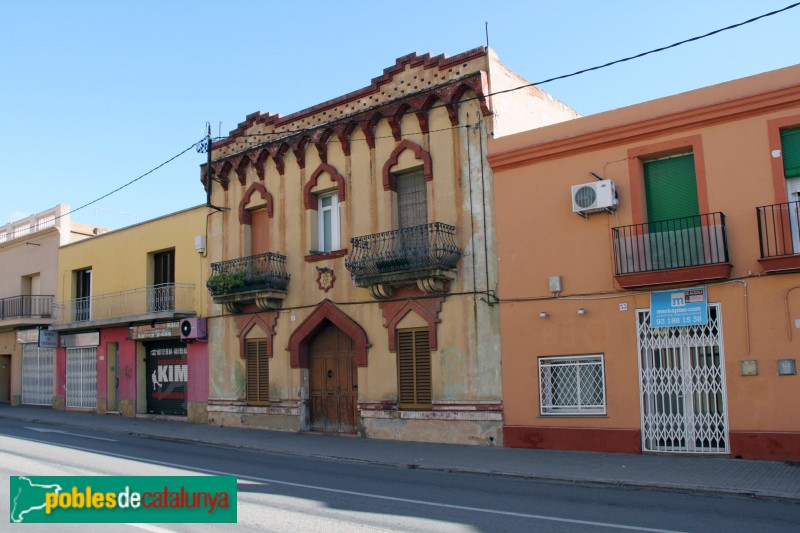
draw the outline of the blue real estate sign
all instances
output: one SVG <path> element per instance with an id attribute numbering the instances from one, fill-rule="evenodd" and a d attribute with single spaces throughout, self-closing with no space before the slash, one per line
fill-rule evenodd
<path id="1" fill-rule="evenodd" d="M 706 291 L 705 287 L 681 289 L 651 292 L 651 307 L 650 326 L 654 328 L 663 327 L 673 327 L 699 325 L 706 325 L 708 317 Z"/>

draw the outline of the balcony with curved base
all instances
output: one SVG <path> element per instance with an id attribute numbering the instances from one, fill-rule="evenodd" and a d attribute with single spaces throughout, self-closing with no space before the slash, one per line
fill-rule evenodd
<path id="1" fill-rule="evenodd" d="M 395 287 L 411 285 L 415 285 L 425 293 L 437 294 L 447 292 L 451 281 L 455 280 L 456 268 L 461 252 L 455 241 L 455 227 L 442 223 L 436 222 L 428 224 L 357 237 L 351 239 L 352 250 L 346 259 L 345 266 L 350 272 L 356 286 L 368 289 L 375 298 L 382 299 L 391 297 Z"/>
<path id="2" fill-rule="evenodd" d="M 285 271 L 286 256 L 271 252 L 211 264 L 212 273 L 206 284 L 215 304 L 222 304 L 229 313 L 241 313 L 245 305 L 254 304 L 261 310 L 266 311 L 279 309 L 286 296 L 290 275 Z"/>

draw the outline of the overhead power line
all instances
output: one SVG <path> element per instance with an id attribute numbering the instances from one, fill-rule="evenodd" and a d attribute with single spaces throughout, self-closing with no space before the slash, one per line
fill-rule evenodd
<path id="1" fill-rule="evenodd" d="M 714 30 L 704 34 L 689 38 L 664 46 L 612 61 L 566 74 L 557 76 L 511 88 L 486 94 L 482 98 L 503 94 L 572 77 L 592 71 L 598 70 L 667 50 L 692 42 L 698 41 L 720 33 L 750 24 L 757 21 L 789 10 L 800 6 L 800 1 L 787 6 L 746 20 L 738 23 Z M 261 133 L 242 134 L 224 137 L 218 139 L 287 135 L 313 131 L 322 127 L 331 126 L 328 124 L 305 128 Z M 367 122 L 369 119 L 344 118 L 333 123 L 352 123 Z M 430 109 L 445 107 L 452 104 L 446 104 L 433 105 Z M 474 101 L 482 97 L 475 97 L 462 100 L 462 102 Z M 417 111 L 407 111 L 401 115 L 414 113 Z"/>
<path id="2" fill-rule="evenodd" d="M 664 46 L 588 68 L 508 89 L 497 91 L 484 95 L 484 98 L 507 93 L 572 77 L 589 72 L 598 70 L 667 50 L 692 42 L 707 38 L 720 33 L 744 26 L 765 18 L 779 14 L 800 6 L 799 1 L 782 8 L 700 35 L 686 39 Z M 111 191 L 87 203 L 69 211 L 60 216 L 69 215 L 96 203 L 114 194 L 140 180 L 171 162 L 197 146 L 205 140 L 202 140 L 194 143 L 179 153 L 134 179 Z M 323 126 L 254 134 L 246 134 L 223 137 L 219 137 L 213 140 L 219 140 L 229 138 L 254 137 L 272 135 L 285 135 L 313 131 Z M 441 104 L 430 107 L 432 109 L 443 107 L 451 104 Z M 479 97 L 473 97 L 462 101 L 474 101 Z M 347 122 L 361 122 L 356 119 L 347 119 Z M 415 111 L 409 111 L 403 114 L 415 113 Z"/>

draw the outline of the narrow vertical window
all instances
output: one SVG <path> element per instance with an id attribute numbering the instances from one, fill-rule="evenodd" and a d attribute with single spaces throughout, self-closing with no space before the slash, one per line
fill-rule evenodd
<path id="1" fill-rule="evenodd" d="M 432 402 L 432 390 L 431 357 L 429 338 L 429 331 L 425 328 L 401 330 L 397 331 L 398 376 L 398 402 L 401 409 L 430 409 Z"/>
<path id="2" fill-rule="evenodd" d="M 340 246 L 339 202 L 337 193 L 329 193 L 318 196 L 318 230 L 319 238 L 318 247 L 319 251 L 327 253 L 333 251 L 338 250 Z"/>
<path id="3" fill-rule="evenodd" d="M 267 344 L 266 339 L 254 339 L 246 341 L 246 362 L 247 384 L 246 399 L 248 404 L 267 404 L 269 401 L 269 359 L 267 355 Z"/>

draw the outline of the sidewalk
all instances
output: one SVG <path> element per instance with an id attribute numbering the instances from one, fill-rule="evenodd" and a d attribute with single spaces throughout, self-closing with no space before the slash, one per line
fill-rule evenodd
<path id="1" fill-rule="evenodd" d="M 43 424 L 58 424 L 73 427 L 173 440 L 249 449 L 280 454 L 431 470 L 517 477 L 526 479 L 673 490 L 677 491 L 740 495 L 800 502 L 800 465 L 780 462 L 674 456 L 636 455 L 517 449 L 436 444 L 353 438 L 211 426 L 148 418 L 131 418 L 26 406 L 18 407 L 0 404 L 0 425 L 3 419 L 17 419 Z"/>

